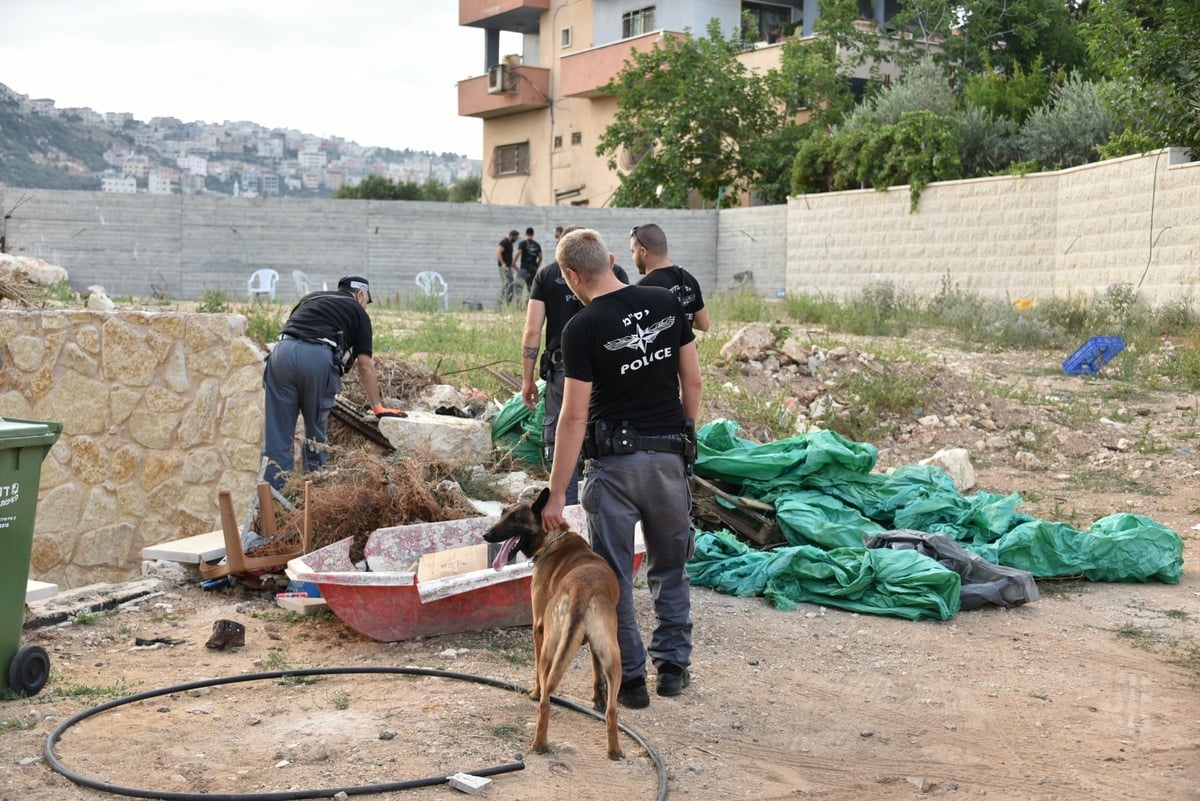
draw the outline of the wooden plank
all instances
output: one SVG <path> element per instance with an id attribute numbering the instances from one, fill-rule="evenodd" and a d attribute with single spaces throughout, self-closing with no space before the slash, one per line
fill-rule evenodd
<path id="1" fill-rule="evenodd" d="M 328 604 L 323 598 L 291 597 L 280 597 L 275 600 L 280 608 L 303 615 L 311 615 L 328 608 Z"/>

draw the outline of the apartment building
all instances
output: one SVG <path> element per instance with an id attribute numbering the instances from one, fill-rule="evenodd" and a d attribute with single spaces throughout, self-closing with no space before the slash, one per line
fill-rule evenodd
<path id="1" fill-rule="evenodd" d="M 819 0 L 775 0 L 768 2 L 724 0 L 459 0 L 459 25 L 480 28 L 485 34 L 481 74 L 458 83 L 459 115 L 483 119 L 483 200 L 490 204 L 608 206 L 620 179 L 595 152 L 599 137 L 616 115 L 616 98 L 600 91 L 620 70 L 633 51 L 648 51 L 661 37 L 704 33 L 711 18 L 719 19 L 724 32 L 741 26 L 744 12 L 752 17 L 758 44 L 745 55 L 748 66 L 762 70 L 778 63 L 781 33 L 811 35 L 819 10 Z M 894 14 L 899 0 L 859 0 L 860 16 L 882 23 Z M 520 53 L 501 53 L 501 33 L 507 41 L 520 40 Z M 618 153 L 618 169 L 630 170 L 636 161 L 631 153 Z"/>

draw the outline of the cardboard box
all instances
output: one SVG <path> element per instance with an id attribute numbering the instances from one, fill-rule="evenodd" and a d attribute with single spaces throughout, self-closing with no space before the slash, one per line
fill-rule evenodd
<path id="1" fill-rule="evenodd" d="M 489 552 L 489 543 L 484 543 L 425 554 L 420 557 L 417 568 L 417 581 L 421 582 L 484 569 L 490 567 Z"/>

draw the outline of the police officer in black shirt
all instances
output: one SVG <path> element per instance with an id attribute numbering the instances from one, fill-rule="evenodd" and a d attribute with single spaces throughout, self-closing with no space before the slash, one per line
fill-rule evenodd
<path id="1" fill-rule="evenodd" d="M 534 231 L 533 227 L 528 227 L 525 232 L 526 238 L 516 246 L 516 253 L 519 260 L 519 267 L 518 276 L 525 282 L 527 291 L 543 259 L 542 247 L 534 238 Z"/>
<path id="2" fill-rule="evenodd" d="M 308 472 L 318 469 L 326 463 L 327 422 L 341 384 L 341 376 L 357 364 L 361 384 L 376 416 L 405 416 L 403 411 L 384 407 L 372 359 L 372 325 L 365 308 L 371 300 L 368 280 L 358 276 L 347 276 L 340 279 L 337 290 L 308 293 L 292 310 L 276 344 L 267 358 L 263 379 L 265 394 L 265 421 L 262 454 L 268 461 L 264 479 L 277 489 L 281 489 L 294 467 L 293 442 L 297 416 L 303 416 L 305 436 L 302 451 L 302 471 Z"/>
<path id="3" fill-rule="evenodd" d="M 547 529 L 562 525 L 565 496 L 581 447 L 586 456 L 581 497 L 593 549 L 609 562 L 619 579 L 618 628 L 623 677 L 617 701 L 630 708 L 647 707 L 646 653 L 657 668 L 657 691 L 660 696 L 678 695 L 688 685 L 692 646 L 690 584 L 685 565 L 693 552 L 687 423 L 699 413 L 702 383 L 694 335 L 679 302 L 664 288 L 623 285 L 613 273 L 608 249 L 595 231 L 584 229 L 564 235 L 555 253 L 566 282 L 585 306 L 563 326 L 564 396 L 557 427 L 549 500 L 542 514 Z M 646 549 L 646 577 L 658 619 L 647 650 L 643 644 L 634 610 L 632 576 L 635 524 L 641 520 Z"/>
<path id="4" fill-rule="evenodd" d="M 501 298 L 504 303 L 511 303 L 515 294 L 515 270 L 513 261 L 514 251 L 514 244 L 519 236 L 518 230 L 512 229 L 506 237 L 499 241 L 497 248 L 497 265 L 501 281 Z"/>
<path id="5" fill-rule="evenodd" d="M 670 290 L 680 302 L 694 330 L 705 331 L 709 329 L 709 315 L 705 306 L 700 284 L 688 271 L 672 262 L 668 254 L 667 239 L 660 226 L 652 224 L 634 226 L 630 232 L 630 250 L 636 268 L 643 277 L 639 282 L 639 286 L 658 286 Z"/>
<path id="6" fill-rule="evenodd" d="M 523 337 L 523 370 L 521 396 L 527 408 L 533 411 L 540 399 L 534 373 L 545 381 L 545 394 L 543 424 L 543 440 L 546 448 L 545 459 L 548 466 L 552 464 L 556 425 L 561 406 L 564 380 L 560 340 L 562 328 L 569 319 L 583 307 L 563 277 L 557 261 L 553 261 L 538 270 L 531 284 Z M 577 504 L 577 481 L 568 485 L 566 504 Z M 629 284 L 627 273 L 618 265 L 613 264 L 612 269 L 623 284 Z M 582 229 L 579 224 L 557 229 L 560 234 Z M 545 327 L 545 348 L 539 361 L 539 342 Z"/>

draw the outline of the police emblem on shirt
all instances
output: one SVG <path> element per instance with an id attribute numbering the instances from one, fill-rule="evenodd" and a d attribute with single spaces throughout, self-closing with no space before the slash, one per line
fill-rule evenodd
<path id="1" fill-rule="evenodd" d="M 639 323 L 635 323 L 636 332 L 607 342 L 604 346 L 606 350 L 617 351 L 628 348 L 644 354 L 621 366 L 621 374 L 642 369 L 651 363 L 671 356 L 673 351 L 670 346 L 652 351 L 648 349 L 662 333 L 672 328 L 675 323 L 675 317 L 671 315 L 644 329 Z"/>

